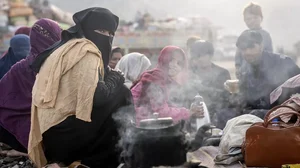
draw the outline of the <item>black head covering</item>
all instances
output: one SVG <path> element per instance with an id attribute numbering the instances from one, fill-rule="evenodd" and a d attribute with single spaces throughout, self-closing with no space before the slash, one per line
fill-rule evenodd
<path id="1" fill-rule="evenodd" d="M 112 45 L 113 37 L 103 35 L 96 32 L 94 31 L 97 30 L 106 30 L 114 34 L 117 29 L 119 20 L 119 18 L 112 13 L 112 12 L 107 9 L 103 8 L 91 8 L 84 10 L 74 14 L 73 19 L 76 24 L 77 28 L 79 28 L 79 30 L 84 36 L 86 38 L 92 41 L 98 48 L 101 52 L 102 54 L 102 58 L 105 66 L 107 66 L 109 62 L 110 58 L 110 54 L 112 47 Z"/>
<path id="2" fill-rule="evenodd" d="M 94 31 L 97 30 L 106 30 L 114 34 L 118 26 L 119 18 L 115 15 L 109 10 L 104 8 L 96 7 L 92 7 L 94 8 L 89 8 L 82 11 L 78 12 L 73 15 L 73 19 L 76 25 L 62 32 L 62 41 L 58 42 L 52 46 L 44 52 L 38 56 L 34 63 L 30 66 L 35 72 L 39 72 L 40 68 L 44 62 L 51 53 L 71 39 L 76 38 L 86 38 L 93 42 L 98 48 L 101 52 L 103 61 L 105 67 L 107 67 L 110 59 L 110 54 L 112 46 L 113 37 L 103 35 Z"/>
<path id="3" fill-rule="evenodd" d="M 191 45 L 190 52 L 192 58 L 199 57 L 206 55 L 208 55 L 212 56 L 214 53 L 214 49 L 213 44 L 207 41 L 203 40 L 199 40 L 195 42 Z"/>
<path id="4" fill-rule="evenodd" d="M 238 38 L 237 43 L 236 41 L 236 46 L 240 49 L 242 49 L 253 48 L 255 44 L 262 44 L 263 40 L 263 38 L 261 34 L 260 33 L 260 32 L 253 30 L 247 30 L 243 32 Z"/>

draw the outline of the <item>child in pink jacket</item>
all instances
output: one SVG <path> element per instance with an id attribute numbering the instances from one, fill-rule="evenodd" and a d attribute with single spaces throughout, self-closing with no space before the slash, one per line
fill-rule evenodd
<path id="1" fill-rule="evenodd" d="M 133 96 L 136 112 L 136 120 L 138 124 L 140 120 L 151 118 L 152 114 L 155 112 L 159 113 L 159 117 L 172 117 L 175 122 L 182 120 L 186 120 L 190 118 L 190 113 L 188 109 L 184 108 L 176 107 L 170 103 L 169 97 L 169 93 L 171 88 L 178 87 L 180 82 L 184 80 L 183 78 L 187 68 L 187 60 L 185 54 L 181 48 L 173 46 L 167 46 L 162 50 L 158 59 L 158 65 L 155 69 L 148 71 L 143 74 L 138 82 L 134 85 L 131 90 Z"/>

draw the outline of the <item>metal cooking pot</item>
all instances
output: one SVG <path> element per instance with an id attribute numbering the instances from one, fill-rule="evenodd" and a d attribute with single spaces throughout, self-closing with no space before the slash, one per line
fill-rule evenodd
<path id="1" fill-rule="evenodd" d="M 140 121 L 139 126 L 132 122 L 131 132 L 132 132 L 128 138 L 127 144 L 126 155 L 126 163 L 128 167 L 135 168 L 149 168 L 155 166 L 178 166 L 182 165 L 187 162 L 186 157 L 187 152 L 196 150 L 201 147 L 203 137 L 199 136 L 192 140 L 188 139 L 184 130 L 184 126 L 185 122 L 183 121 L 176 123 L 173 122 L 172 118 L 158 118 L 158 114 L 154 112 L 153 118 L 148 119 Z M 204 135 L 206 131 L 211 128 L 208 125 L 205 130 L 200 128 L 198 132 Z"/>

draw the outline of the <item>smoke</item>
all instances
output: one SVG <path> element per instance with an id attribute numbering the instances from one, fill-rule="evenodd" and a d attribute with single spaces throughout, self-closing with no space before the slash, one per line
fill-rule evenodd
<path id="1" fill-rule="evenodd" d="M 116 147 L 122 150 L 121 156 L 123 160 L 127 163 L 135 163 L 135 158 L 133 158 L 136 151 L 134 144 L 141 139 L 136 139 L 138 138 L 136 130 L 135 126 L 135 111 L 133 105 L 130 106 L 122 107 L 113 115 L 113 118 L 119 126 L 118 132 L 119 132 L 120 139 Z M 196 136 L 196 140 L 190 139 L 186 136 L 186 132 L 181 132 L 182 135 L 178 136 L 177 132 L 167 132 L 169 133 L 159 131 L 155 132 L 155 140 L 157 141 L 156 145 L 161 145 L 166 144 L 166 138 L 168 142 L 173 138 L 174 144 L 176 141 L 176 145 L 173 146 L 173 150 L 178 152 L 182 152 L 183 150 L 185 154 L 189 150 L 195 150 L 202 146 L 204 138 L 208 135 L 205 132 L 209 129 L 209 125 L 205 125 L 202 129 L 200 128 Z M 171 94 L 170 101 L 182 103 L 182 100 L 176 98 L 182 98 L 183 92 L 177 89 L 177 91 L 174 87 L 171 91 L 176 94 Z M 193 89 L 189 91 L 191 99 L 193 99 L 195 95 L 195 91 L 193 91 L 194 88 L 188 88 Z M 160 93 L 156 93 L 155 91 L 150 93 L 157 96 L 158 98 L 161 97 Z M 140 155 L 144 155 L 143 149 L 139 150 Z M 183 105 L 179 105 L 178 108 L 182 108 Z M 153 137 L 153 135 L 149 135 L 151 140 Z M 153 145 L 153 141 L 148 143 Z M 173 160 L 171 155 L 169 159 Z M 199 85 L 195 81 L 195 85 Z M 159 149 L 154 149 L 152 150 L 156 151 Z M 155 86 L 152 83 L 151 86 Z M 183 100 L 187 100 L 184 97 Z M 190 104 L 186 105 L 190 107 Z M 179 157 L 175 155 L 174 157 Z M 170 146 L 170 143 L 167 144 Z M 140 159 L 144 158 L 137 158 Z M 148 113 L 151 114 L 151 112 Z"/>
<path id="2" fill-rule="evenodd" d="M 128 157 L 132 155 L 132 145 L 135 141 L 134 134 L 135 136 L 133 127 L 135 122 L 135 114 L 134 105 L 132 104 L 133 105 L 126 106 L 119 109 L 118 110 L 116 113 L 114 113 L 112 117 L 114 120 L 118 125 L 119 141 L 116 147 L 117 149 L 121 149 L 121 156 L 120 156 L 123 161 L 127 159 L 128 159 Z"/>

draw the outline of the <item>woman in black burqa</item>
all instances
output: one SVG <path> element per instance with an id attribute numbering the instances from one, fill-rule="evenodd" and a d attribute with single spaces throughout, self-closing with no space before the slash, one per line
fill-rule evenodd
<path id="1" fill-rule="evenodd" d="M 116 168 L 119 164 L 120 150 L 116 149 L 119 138 L 118 129 L 119 125 L 114 120 L 112 116 L 121 109 L 124 113 L 128 112 L 134 114 L 134 109 L 132 103 L 131 91 L 124 86 L 124 78 L 120 72 L 109 70 L 108 65 L 110 58 L 112 46 L 113 36 L 118 26 L 118 17 L 106 9 L 97 7 L 84 10 L 74 14 L 73 18 L 76 25 L 62 32 L 62 40 L 47 50 L 38 57 L 31 67 L 38 73 L 43 63 L 52 52 L 73 38 L 86 38 L 94 43 L 101 52 L 105 70 L 104 82 L 99 82 L 94 95 L 92 115 L 91 118 L 92 122 L 85 122 L 76 118 L 75 116 L 70 116 L 62 122 L 46 131 L 43 135 L 43 143 L 46 157 L 49 162 L 61 163 L 68 165 L 75 161 L 81 161 L 81 163 L 91 167 Z M 109 31 L 109 37 L 98 32 L 104 30 Z"/>

